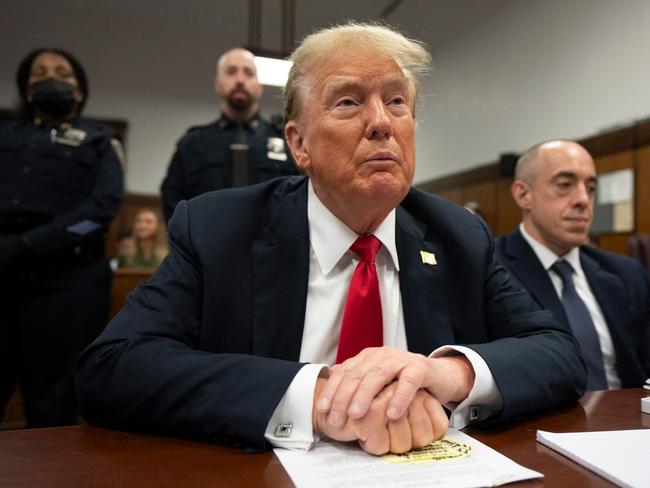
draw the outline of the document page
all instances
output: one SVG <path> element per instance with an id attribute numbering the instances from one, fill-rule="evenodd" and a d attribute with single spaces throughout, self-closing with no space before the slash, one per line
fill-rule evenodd
<path id="1" fill-rule="evenodd" d="M 413 488 L 434 487 L 467 488 L 493 486 L 527 479 L 542 478 L 542 474 L 523 467 L 467 435 L 454 429 L 449 429 L 445 437 L 421 449 L 416 449 L 401 455 L 374 456 L 366 453 L 354 443 L 339 443 L 331 441 L 321 441 L 311 452 L 280 449 L 273 450 L 297 488 L 355 488 L 370 487 Z"/>
<path id="2" fill-rule="evenodd" d="M 568 433 L 554 433 L 542 431 L 537 431 L 537 440 L 547 446 L 620 486 L 634 488 L 645 488 L 650 487 L 650 473 L 648 448 L 650 444 L 650 429 Z"/>

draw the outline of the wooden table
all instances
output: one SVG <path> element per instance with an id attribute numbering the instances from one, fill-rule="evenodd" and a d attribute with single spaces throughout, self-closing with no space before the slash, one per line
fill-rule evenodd
<path id="1" fill-rule="evenodd" d="M 483 431 L 469 428 L 463 431 L 525 467 L 541 472 L 546 476 L 543 480 L 515 484 L 507 486 L 554 487 L 611 487 L 615 485 L 541 444 L 535 441 L 537 429 L 553 432 L 570 432 L 616 430 L 650 428 L 650 415 L 642 413 L 640 409 L 640 399 L 646 396 L 643 389 L 626 389 L 612 391 L 592 392 L 585 394 L 577 405 L 561 409 L 542 415 L 533 417 L 505 426 Z"/>
<path id="2" fill-rule="evenodd" d="M 68 427 L 0 432 L 0 487 L 102 487 L 106 486 L 169 487 L 219 486 L 248 487 L 293 487 L 288 476 L 273 453 L 249 454 L 234 449 L 178 439 L 120 432 L 89 426 Z M 536 429 L 558 432 L 650 428 L 650 416 L 640 412 L 640 399 L 645 395 L 640 388 L 615 391 L 589 393 L 582 398 L 579 404 L 487 431 L 465 429 L 468 434 L 527 467 L 545 473 L 545 479 L 508 485 L 530 487 L 590 487 L 613 486 L 608 482 L 535 441 Z"/>

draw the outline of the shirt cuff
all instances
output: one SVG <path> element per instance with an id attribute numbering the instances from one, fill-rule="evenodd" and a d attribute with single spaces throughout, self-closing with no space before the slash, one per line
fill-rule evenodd
<path id="1" fill-rule="evenodd" d="M 503 401 L 493 376 L 487 364 L 481 356 L 470 348 L 463 346 L 442 346 L 433 352 L 429 357 L 441 357 L 460 354 L 464 355 L 470 362 L 475 372 L 475 382 L 468 396 L 461 402 L 457 404 L 448 404 L 444 406 L 451 411 L 450 422 L 449 426 L 457 429 L 461 429 L 472 423 L 478 422 L 486 419 L 501 408 Z"/>
<path id="2" fill-rule="evenodd" d="M 310 449 L 319 439 L 313 433 L 312 417 L 315 385 L 321 371 L 328 366 L 324 364 L 306 364 L 297 373 L 280 401 L 267 425 L 264 437 L 275 447 L 306 450 Z"/>

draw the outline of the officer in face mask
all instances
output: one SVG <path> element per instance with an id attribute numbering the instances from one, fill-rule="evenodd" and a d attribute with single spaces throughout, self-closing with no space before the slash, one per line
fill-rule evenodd
<path id="1" fill-rule="evenodd" d="M 121 204 L 123 188 L 121 164 L 109 129 L 86 122 L 79 117 L 88 95 L 87 77 L 81 65 L 70 53 L 57 49 L 37 49 L 25 57 L 19 66 L 16 79 L 22 105 L 18 121 L 0 121 L 0 417 L 16 385 L 20 385 L 28 427 L 37 427 L 72 424 L 77 421 L 73 376 L 73 366 L 77 356 L 102 328 L 107 317 L 110 298 L 111 273 L 104 252 L 106 231 Z"/>

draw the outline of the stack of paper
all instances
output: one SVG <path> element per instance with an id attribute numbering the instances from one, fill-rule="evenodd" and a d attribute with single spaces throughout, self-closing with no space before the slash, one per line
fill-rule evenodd
<path id="1" fill-rule="evenodd" d="M 594 432 L 566 433 L 554 433 L 542 431 L 537 431 L 537 440 L 547 446 L 620 486 L 634 488 L 645 488 L 650 487 L 650 429 L 641 429 L 637 430 L 629 430 Z"/>
<path id="2" fill-rule="evenodd" d="M 542 474 L 523 467 L 474 439 L 454 429 L 449 429 L 445 438 L 426 447 L 406 454 L 378 457 L 367 454 L 353 443 L 322 442 L 309 452 L 275 449 L 276 454 L 297 488 L 370 487 L 374 488 L 387 487 L 391 488 L 441 486 L 453 488 L 467 488 L 493 486 L 527 479 L 542 478 Z"/>

